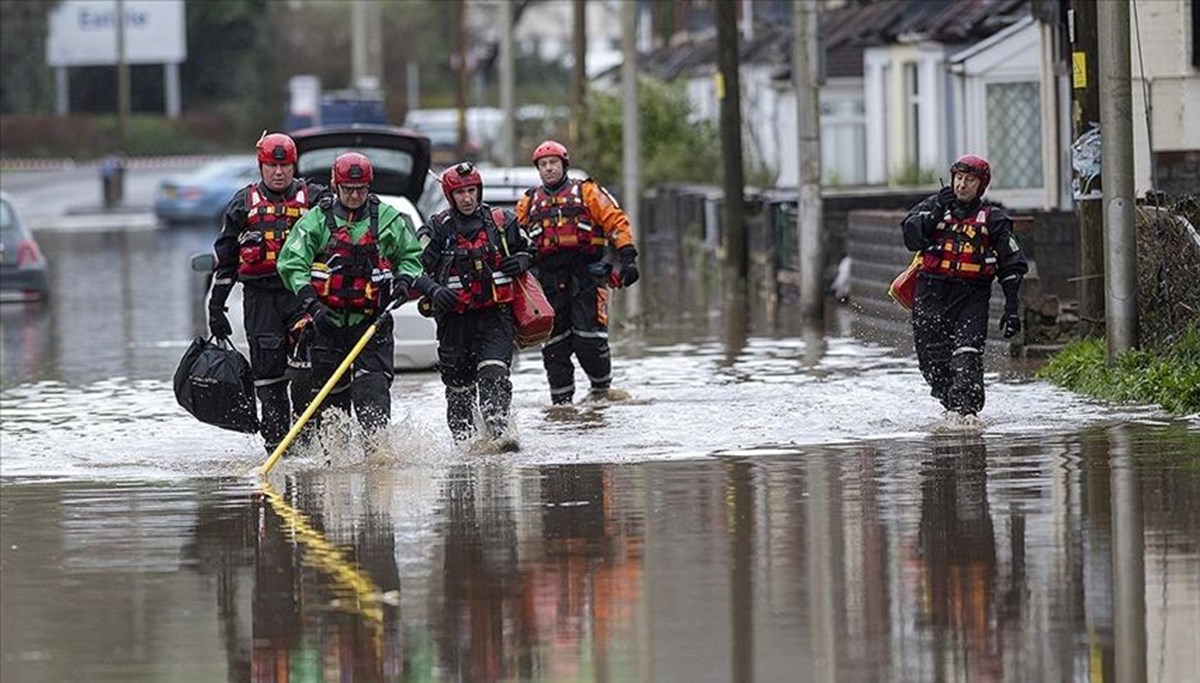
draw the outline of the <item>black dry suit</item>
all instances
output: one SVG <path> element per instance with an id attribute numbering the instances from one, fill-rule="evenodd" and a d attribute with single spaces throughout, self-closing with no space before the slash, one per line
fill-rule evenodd
<path id="1" fill-rule="evenodd" d="M 221 230 L 214 244 L 215 270 L 209 308 L 223 319 L 226 301 L 235 283 L 240 281 L 243 285 L 244 327 L 248 341 L 256 394 L 261 406 L 261 432 L 269 452 L 285 436 L 291 426 L 292 408 L 286 376 L 288 351 L 287 332 L 302 314 L 291 292 L 284 287 L 274 265 L 280 247 L 294 222 L 328 190 L 323 186 L 296 179 L 281 194 L 270 190 L 261 181 L 236 192 L 224 212 Z"/>
<path id="2" fill-rule="evenodd" d="M 477 393 L 481 414 L 492 438 L 501 438 L 508 429 L 512 390 L 509 368 L 514 347 L 514 324 L 511 309 L 514 276 L 502 272 L 500 262 L 515 254 L 525 270 L 532 261 L 530 243 L 511 212 L 500 212 L 504 225 L 499 227 L 489 206 L 482 205 L 473 214 L 465 215 L 452 208 L 434 215 L 425 231 L 430 239 L 422 255 L 424 275 L 416 281 L 416 289 L 436 300 L 450 300 L 447 292 L 453 292 L 455 305 L 451 308 L 440 306 L 436 314 L 440 373 L 446 389 L 448 427 L 457 441 L 468 439 L 475 434 L 474 408 Z"/>
<path id="3" fill-rule="evenodd" d="M 982 409 L 985 400 L 982 356 L 987 335 L 988 311 L 992 281 L 998 277 L 1006 297 L 1006 311 L 1017 312 L 1020 281 L 1028 269 L 1025 257 L 1013 234 L 1011 219 L 1005 210 L 977 199 L 966 204 L 952 198 L 946 206 L 935 194 L 915 206 L 902 222 L 905 247 L 922 254 L 912 318 L 915 346 L 921 371 L 931 388 L 931 393 L 947 409 L 964 415 L 975 414 Z"/>

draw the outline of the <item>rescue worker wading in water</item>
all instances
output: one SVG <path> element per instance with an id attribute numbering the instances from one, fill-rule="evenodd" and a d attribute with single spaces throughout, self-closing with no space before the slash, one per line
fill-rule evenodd
<path id="1" fill-rule="evenodd" d="M 1012 231 L 1012 220 L 1004 209 L 980 200 L 992 177 L 987 160 L 974 155 L 964 155 L 950 167 L 952 184 L 914 206 L 902 223 L 904 242 L 908 249 L 921 253 L 912 319 L 914 338 L 920 369 L 932 392 L 946 410 L 965 416 L 975 416 L 984 406 L 983 360 L 992 282 L 998 278 L 1007 301 L 998 326 L 1006 339 L 1020 332 L 1019 287 L 1029 265 Z"/>
<path id="2" fill-rule="evenodd" d="M 479 171 L 469 162 L 462 162 L 444 171 L 441 177 L 442 190 L 451 207 L 432 216 L 421 232 L 430 238 L 421 257 L 425 273 L 416 282 L 415 289 L 430 297 L 437 323 L 438 353 L 447 402 L 447 422 L 454 439 L 461 442 L 476 435 L 474 415 L 476 396 L 489 438 L 508 448 L 517 446 L 511 435 L 509 417 L 512 394 L 509 368 L 514 345 L 514 323 L 511 307 L 516 277 L 530 268 L 533 257 L 530 243 L 511 212 L 493 209 L 481 202 L 483 186 Z"/>
<path id="3" fill-rule="evenodd" d="M 615 247 L 620 261 L 619 278 L 622 286 L 630 286 L 638 280 L 637 251 L 633 243 L 629 218 L 609 193 L 592 179 L 578 180 L 566 177 L 570 162 L 567 148 L 556 141 L 544 141 L 535 150 L 532 157 L 543 185 L 527 190 L 516 206 L 517 219 L 525 229 L 536 250 L 536 273 L 555 314 L 553 330 L 541 353 L 549 381 L 552 404 L 570 404 L 574 396 L 574 368 L 570 355 L 575 354 L 591 383 L 590 398 L 608 398 L 612 367 L 608 338 L 607 298 L 608 270 L 601 268 L 606 246 Z"/>
<path id="4" fill-rule="evenodd" d="M 350 151 L 335 158 L 331 180 L 336 197 L 323 201 L 294 226 L 278 260 L 278 271 L 286 286 L 295 293 L 298 305 L 311 319 L 311 375 L 307 383 L 312 400 L 391 299 L 404 300 L 420 269 L 420 247 L 410 221 L 396 209 L 369 192 L 374 170 L 365 155 Z M 390 387 L 393 377 L 393 316 L 382 315 L 374 335 L 320 407 L 319 416 L 329 406 L 349 413 L 352 405 L 359 423 L 368 434 L 387 425 L 390 419 Z"/>
<path id="5" fill-rule="evenodd" d="M 215 271 L 209 305 L 209 329 L 215 337 L 228 337 L 232 331 L 227 315 L 226 302 L 235 283 L 242 282 L 244 297 L 244 321 L 256 394 L 261 406 L 261 430 L 267 452 L 272 452 L 291 427 L 292 409 L 286 376 L 288 350 L 287 331 L 302 314 L 292 294 L 284 285 L 276 271 L 277 257 L 292 226 L 327 188 L 295 178 L 297 151 L 293 139 L 280 133 L 264 134 L 256 145 L 261 181 L 240 190 L 232 197 L 224 213 L 222 228 L 214 243 Z"/>

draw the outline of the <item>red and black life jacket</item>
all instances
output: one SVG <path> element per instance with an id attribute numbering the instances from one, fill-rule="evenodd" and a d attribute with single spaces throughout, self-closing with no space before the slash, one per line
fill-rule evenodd
<path id="1" fill-rule="evenodd" d="M 292 226 L 308 209 L 307 189 L 302 183 L 293 196 L 282 201 L 273 201 L 264 195 L 257 183 L 247 187 L 247 198 L 248 204 L 246 226 L 238 237 L 239 253 L 238 274 L 240 278 L 249 279 L 275 275 L 278 256 Z"/>
<path id="2" fill-rule="evenodd" d="M 605 249 L 606 239 L 600 227 L 594 226 L 582 196 L 582 182 L 575 179 L 568 179 L 559 190 L 550 194 L 543 185 L 529 191 L 530 201 L 527 219 L 527 229 L 530 239 L 542 256 L 561 251 L 574 251 L 587 254 L 598 253 Z"/>
<path id="3" fill-rule="evenodd" d="M 434 232 L 442 234 L 443 247 L 437 281 L 458 294 L 459 303 L 454 312 L 485 308 L 498 304 L 510 304 L 513 300 L 514 279 L 500 270 L 499 265 L 506 255 L 502 243 L 504 237 L 500 228 L 504 221 L 504 215 L 502 209 L 494 209 L 484 213 L 483 227 L 469 237 L 456 230 L 448 210 L 435 217 L 436 227 Z"/>
<path id="4" fill-rule="evenodd" d="M 380 254 L 378 235 L 378 200 L 373 197 L 369 201 L 369 226 L 356 243 L 350 239 L 350 224 L 339 226 L 332 209 L 323 209 L 330 238 L 324 250 L 314 262 L 311 273 L 311 281 L 321 301 L 332 310 L 358 312 L 368 316 L 379 310 L 390 295 L 392 277 L 392 263 Z"/>
<path id="5" fill-rule="evenodd" d="M 920 270 L 926 273 L 969 280 L 988 279 L 995 275 L 998 257 L 992 248 L 988 225 L 990 207 L 985 205 L 969 216 L 955 219 L 948 210 L 932 235 L 933 246 L 922 254 Z"/>

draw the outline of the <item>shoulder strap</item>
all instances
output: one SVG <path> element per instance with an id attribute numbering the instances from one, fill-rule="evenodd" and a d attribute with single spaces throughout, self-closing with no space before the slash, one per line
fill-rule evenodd
<path id="1" fill-rule="evenodd" d="M 324 215 L 326 227 L 330 234 L 331 239 L 338 228 L 336 218 L 332 207 L 327 208 L 321 207 L 320 208 Z"/>
<path id="2" fill-rule="evenodd" d="M 494 207 L 491 210 L 492 219 L 498 231 L 500 238 L 501 248 L 506 257 L 510 255 L 507 243 L 506 224 L 506 217 L 502 208 Z"/>

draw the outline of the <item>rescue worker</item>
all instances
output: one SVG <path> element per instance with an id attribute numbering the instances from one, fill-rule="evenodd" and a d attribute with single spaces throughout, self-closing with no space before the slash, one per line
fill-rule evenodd
<path id="1" fill-rule="evenodd" d="M 208 318 L 210 332 L 217 337 L 227 337 L 233 332 L 227 316 L 226 302 L 235 283 L 242 282 L 244 298 L 244 321 L 256 394 L 261 406 L 261 431 L 268 452 L 272 452 L 291 427 L 292 411 L 287 382 L 288 330 L 302 315 L 291 292 L 286 289 L 276 270 L 278 254 L 293 225 L 314 204 L 317 197 L 329 192 L 324 186 L 296 178 L 297 149 L 293 140 L 283 133 L 263 134 L 256 146 L 261 180 L 236 192 L 225 209 L 222 227 L 214 243 L 215 269 Z"/>
<path id="2" fill-rule="evenodd" d="M 377 317 L 391 300 L 404 300 L 420 269 L 420 247 L 408 217 L 369 192 L 374 170 L 368 158 L 357 152 L 346 152 L 334 159 L 331 184 L 335 195 L 324 200 L 295 225 L 278 259 L 278 273 L 289 290 L 295 293 L 297 305 L 311 320 L 309 402 L 314 398 Z M 324 401 L 318 415 L 330 407 L 349 413 L 352 406 L 359 423 L 368 435 L 388 424 L 391 412 L 390 388 L 393 378 L 393 318 L 383 314 L 372 337 Z"/>
<path id="3" fill-rule="evenodd" d="M 909 250 L 921 253 L 912 319 L 914 342 L 921 371 L 935 396 L 946 410 L 965 416 L 975 416 L 984 406 L 983 362 L 992 282 L 998 278 L 1006 300 L 998 326 L 1006 339 L 1020 333 L 1019 288 L 1029 265 L 1013 233 L 1012 221 L 1005 209 L 981 200 L 991 178 L 990 164 L 981 157 L 967 154 L 958 159 L 950 168 L 951 184 L 916 205 L 902 222 L 904 243 Z"/>
<path id="4" fill-rule="evenodd" d="M 511 212 L 492 208 L 482 202 L 483 180 L 472 162 L 462 162 L 441 173 L 441 189 L 451 207 L 432 216 L 422 232 L 430 237 L 422 256 L 423 273 L 415 288 L 431 299 L 437 324 L 438 354 L 447 403 L 447 422 L 453 438 L 460 443 L 475 436 L 474 405 L 478 403 L 489 440 L 512 447 L 509 419 L 512 394 L 510 365 L 514 344 L 514 321 L 511 309 L 516 277 L 530 268 L 534 260 L 531 245 Z"/>
<path id="5" fill-rule="evenodd" d="M 553 404 L 570 404 L 574 397 L 574 367 L 570 357 L 574 353 L 592 385 L 589 398 L 608 398 L 611 381 L 611 359 L 608 341 L 607 312 L 609 269 L 603 261 L 606 245 L 615 248 L 619 259 L 619 285 L 626 287 L 638 281 L 637 254 L 628 217 L 608 191 L 591 179 L 579 180 L 566 177 L 570 159 L 567 147 L 549 139 L 536 147 L 531 157 L 543 184 L 526 191 L 516 206 L 517 219 L 525 229 L 536 250 L 536 269 L 539 280 L 555 314 L 553 331 L 541 350 Z"/>

